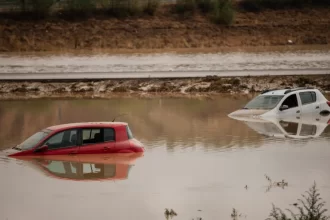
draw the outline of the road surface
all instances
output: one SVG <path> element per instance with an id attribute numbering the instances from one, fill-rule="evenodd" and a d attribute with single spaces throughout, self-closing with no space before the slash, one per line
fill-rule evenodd
<path id="1" fill-rule="evenodd" d="M 285 51 L 247 52 L 207 53 L 187 54 L 168 53 L 154 54 L 124 54 L 120 55 L 106 54 L 90 54 L 74 55 L 64 54 L 60 55 L 46 54 L 42 55 L 38 54 L 0 54 L 0 80 L 59 80 L 98 79 L 139 78 L 177 78 L 204 77 L 209 75 L 228 76 L 243 76 L 282 75 L 301 75 L 330 74 L 330 50 L 310 50 Z"/>
<path id="2" fill-rule="evenodd" d="M 36 73 L 0 73 L 0 80 L 68 80 L 91 79 L 116 79 L 151 78 L 180 78 L 203 77 L 213 75 L 226 77 L 229 76 L 262 76 L 273 75 L 271 76 L 280 75 L 317 75 L 330 74 L 330 69 L 313 69 L 293 70 L 288 69 L 286 70 L 280 69 L 278 70 L 235 70 L 213 71 L 174 71 L 138 72 L 52 72 L 44 73 L 46 72 Z"/>

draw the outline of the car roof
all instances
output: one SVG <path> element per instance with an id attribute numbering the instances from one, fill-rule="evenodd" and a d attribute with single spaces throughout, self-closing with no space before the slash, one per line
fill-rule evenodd
<path id="1" fill-rule="evenodd" d="M 284 95 L 298 91 L 300 92 L 307 91 L 319 91 L 318 89 L 310 88 L 293 88 L 289 89 L 277 89 L 267 90 L 261 93 L 260 95 Z"/>
<path id="2" fill-rule="evenodd" d="M 116 127 L 125 126 L 128 124 L 124 122 L 81 122 L 77 123 L 70 123 L 57 125 L 51 126 L 45 129 L 54 131 L 57 130 L 61 130 L 75 128 L 92 127 L 105 127 L 103 128 L 110 127 Z"/>

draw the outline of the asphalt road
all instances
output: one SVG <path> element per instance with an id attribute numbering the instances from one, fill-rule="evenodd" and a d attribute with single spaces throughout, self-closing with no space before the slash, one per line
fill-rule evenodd
<path id="1" fill-rule="evenodd" d="M 203 77 L 212 75 L 223 76 L 262 76 L 273 75 L 271 76 L 280 75 L 317 75 L 330 74 L 330 69 L 304 69 L 300 70 L 294 69 L 281 69 L 277 70 L 236 70 L 214 71 L 168 71 L 142 72 L 70 72 L 52 72 L 44 73 L 46 72 L 38 73 L 0 73 L 0 80 L 58 80 L 93 79 L 123 79 L 146 78 L 180 78 Z"/>

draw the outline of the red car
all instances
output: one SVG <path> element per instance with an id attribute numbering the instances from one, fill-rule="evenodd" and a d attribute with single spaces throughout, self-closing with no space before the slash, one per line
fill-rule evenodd
<path id="1" fill-rule="evenodd" d="M 75 123 L 58 125 L 49 127 L 38 132 L 33 135 L 20 144 L 7 151 L 8 156 L 18 156 L 41 155 L 54 155 L 77 154 L 96 154 L 119 153 L 131 153 L 144 152 L 144 147 L 139 141 L 134 138 L 130 129 L 127 123 L 119 122 L 88 122 L 86 123 Z"/>

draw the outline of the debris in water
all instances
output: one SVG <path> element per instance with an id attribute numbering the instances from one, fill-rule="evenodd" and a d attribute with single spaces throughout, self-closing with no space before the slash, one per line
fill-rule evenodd
<path id="1" fill-rule="evenodd" d="M 233 213 L 232 211 L 231 217 L 233 220 L 237 220 L 238 218 L 242 217 L 246 218 L 246 215 L 241 214 L 243 213 L 238 213 L 238 212 L 234 207 L 233 209 Z"/>
<path id="2" fill-rule="evenodd" d="M 235 219 L 237 218 L 237 212 L 235 208 L 233 208 L 233 211 L 231 215 L 232 218 Z"/>
<path id="3" fill-rule="evenodd" d="M 288 186 L 288 182 L 286 182 L 283 178 L 282 181 L 278 182 L 272 182 L 271 178 L 269 176 L 265 175 L 266 178 L 269 182 L 269 186 L 268 186 L 266 191 L 268 192 L 271 188 L 275 186 L 276 187 L 281 187 L 283 190 L 285 186 Z"/>
<path id="4" fill-rule="evenodd" d="M 170 215 L 177 216 L 177 214 L 172 208 L 170 211 Z"/>
<path id="5" fill-rule="evenodd" d="M 172 209 L 170 209 L 170 212 L 166 207 L 165 210 L 164 214 L 166 219 L 170 218 L 168 217 L 173 218 L 173 216 L 177 216 L 177 213 Z"/>

